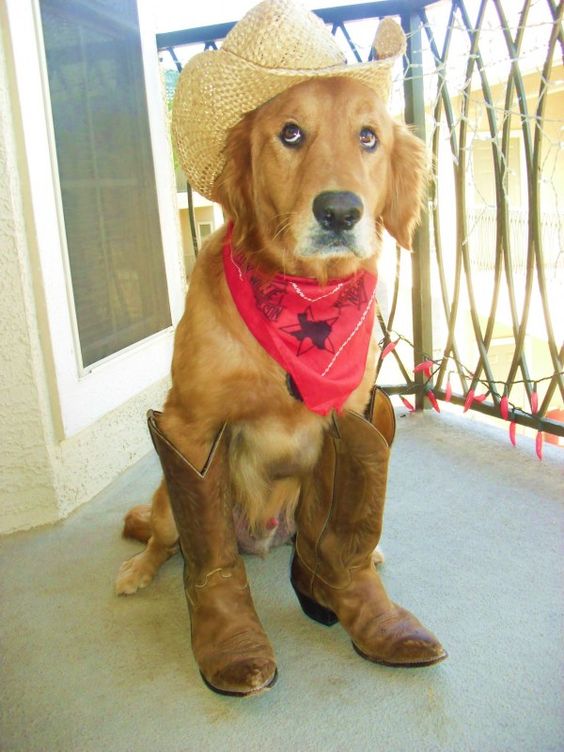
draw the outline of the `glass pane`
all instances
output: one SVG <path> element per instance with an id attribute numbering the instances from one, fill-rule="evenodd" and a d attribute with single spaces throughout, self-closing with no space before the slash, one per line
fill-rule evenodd
<path id="1" fill-rule="evenodd" d="M 40 0 L 60 181 L 72 284 L 83 365 L 88 366 L 171 325 L 148 122 L 136 0 Z"/>

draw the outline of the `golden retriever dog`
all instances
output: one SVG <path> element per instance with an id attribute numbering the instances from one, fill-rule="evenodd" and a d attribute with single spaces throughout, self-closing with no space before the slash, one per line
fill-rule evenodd
<path id="1" fill-rule="evenodd" d="M 279 273 L 317 279 L 320 284 L 365 270 L 376 273 L 384 228 L 404 247 L 410 249 L 412 232 L 418 220 L 427 165 L 425 145 L 404 126 L 393 122 L 384 105 L 367 85 L 351 78 L 325 77 L 298 83 L 243 117 L 229 132 L 225 155 L 227 161 L 215 188 L 215 196 L 233 224 L 233 245 L 251 266 L 267 276 Z M 253 537 L 268 542 L 272 534 L 272 519 L 292 518 L 303 478 L 316 464 L 330 417 L 310 410 L 288 390 L 285 370 L 265 351 L 249 331 L 238 312 L 225 279 L 221 253 L 227 227 L 223 227 L 204 242 L 190 281 L 185 313 L 176 331 L 172 370 L 172 384 L 160 421 L 160 429 L 195 467 L 204 466 L 210 446 L 224 423 L 229 424 L 229 468 L 232 500 L 244 514 Z M 127 514 L 124 534 L 147 543 L 145 550 L 122 564 L 116 583 L 117 593 L 130 594 L 148 585 L 164 561 L 176 550 L 178 535 L 164 480 L 154 495 L 151 506 L 137 506 Z M 376 345 L 373 339 L 363 379 L 347 400 L 344 408 L 363 413 L 374 381 Z"/>
<path id="2" fill-rule="evenodd" d="M 374 60 L 351 67 L 320 19 L 291 0 L 264 0 L 231 29 L 219 50 L 201 53 L 189 59 L 177 84 L 171 125 L 179 159 L 194 189 L 223 206 L 227 224 L 205 242 L 191 277 L 184 315 L 176 331 L 171 387 L 162 413 L 149 412 L 148 426 L 165 475 L 150 507 L 136 507 L 127 515 L 124 534 L 148 542 L 144 551 L 122 564 L 117 580 L 117 593 L 129 594 L 148 584 L 179 542 L 184 559 L 184 587 L 190 614 L 192 650 L 205 684 L 216 693 L 241 697 L 271 689 L 278 673 L 274 652 L 255 610 L 240 551 L 265 552 L 295 529 L 290 580 L 305 615 L 326 626 L 340 622 L 361 657 L 387 666 L 431 666 L 447 657 L 442 645 L 414 616 L 389 598 L 371 558 L 381 534 L 389 456 L 396 421 L 389 397 L 373 387 L 377 345 L 373 333 L 377 265 L 384 229 L 406 248 L 419 215 L 426 168 L 426 148 L 408 129 L 393 122 L 386 110 L 392 66 L 405 49 L 405 34 L 391 18 L 380 21 L 374 42 Z"/>

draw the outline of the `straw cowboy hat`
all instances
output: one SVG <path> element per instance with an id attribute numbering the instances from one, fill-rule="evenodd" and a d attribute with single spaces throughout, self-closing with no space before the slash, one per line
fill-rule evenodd
<path id="1" fill-rule="evenodd" d="M 405 49 L 405 34 L 391 18 L 380 21 L 374 42 L 376 60 L 364 64 L 348 65 L 333 36 L 320 18 L 292 0 L 265 0 L 252 9 L 231 29 L 219 50 L 206 51 L 195 56 L 187 62 L 179 79 L 173 106 L 172 129 L 180 163 L 192 187 L 205 197 L 213 199 L 213 187 L 225 164 L 224 149 L 228 132 L 243 116 L 294 85 L 313 78 L 338 76 L 356 79 L 373 89 L 376 96 L 386 101 L 389 94 L 392 65 Z"/>

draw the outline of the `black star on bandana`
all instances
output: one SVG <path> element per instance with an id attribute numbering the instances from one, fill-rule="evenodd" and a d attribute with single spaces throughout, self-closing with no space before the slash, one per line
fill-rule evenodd
<path id="1" fill-rule="evenodd" d="M 342 308 L 349 305 L 354 306 L 359 310 L 367 303 L 367 296 L 363 279 L 361 278 L 356 282 L 348 286 L 341 293 L 335 304 L 335 307 Z"/>
<path id="2" fill-rule="evenodd" d="M 330 339 L 333 325 L 339 317 L 337 316 L 327 319 L 315 321 L 311 307 L 309 307 L 304 311 L 297 314 L 298 323 L 290 326 L 281 327 L 281 331 L 285 331 L 298 340 L 298 348 L 296 354 L 299 356 L 315 348 L 335 354 L 335 349 Z M 309 339 L 310 345 L 305 345 Z"/>

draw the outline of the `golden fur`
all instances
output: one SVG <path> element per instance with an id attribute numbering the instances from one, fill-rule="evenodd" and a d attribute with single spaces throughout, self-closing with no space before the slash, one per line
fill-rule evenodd
<path id="1" fill-rule="evenodd" d="M 407 249 L 419 214 L 426 164 L 425 146 L 403 126 L 394 123 L 381 103 L 365 85 L 347 78 L 312 80 L 293 87 L 243 118 L 231 131 L 227 146 L 227 164 L 216 184 L 213 196 L 235 222 L 234 243 L 259 270 L 317 278 L 320 282 L 349 275 L 363 267 L 375 273 L 383 226 Z M 160 423 L 162 430 L 192 464 L 201 467 L 223 422 L 230 424 L 229 463 L 234 500 L 242 506 L 256 535 L 266 535 L 266 521 L 284 511 L 290 515 L 299 495 L 300 479 L 313 468 L 319 454 L 327 418 L 313 413 L 288 393 L 283 370 L 248 332 L 236 309 L 223 274 L 221 251 L 224 227 L 205 242 L 191 278 L 184 315 L 176 330 L 171 386 Z M 146 585 L 175 548 L 177 533 L 163 480 L 153 498 L 152 507 L 136 507 L 126 516 L 125 534 L 147 542 L 147 549 L 123 564 L 115 586 L 120 593 L 131 593 Z M 322 236 L 311 205 L 317 195 L 326 191 L 349 191 L 361 198 L 365 211 L 354 229 L 352 246 L 335 249 L 320 245 Z M 373 381 L 375 352 L 371 352 L 363 381 L 347 401 L 346 407 L 362 413 Z M 278 138 L 286 122 L 299 125 L 306 137 L 299 148 L 290 148 Z M 377 134 L 379 145 L 373 152 L 362 149 L 358 133 L 367 126 Z"/>

